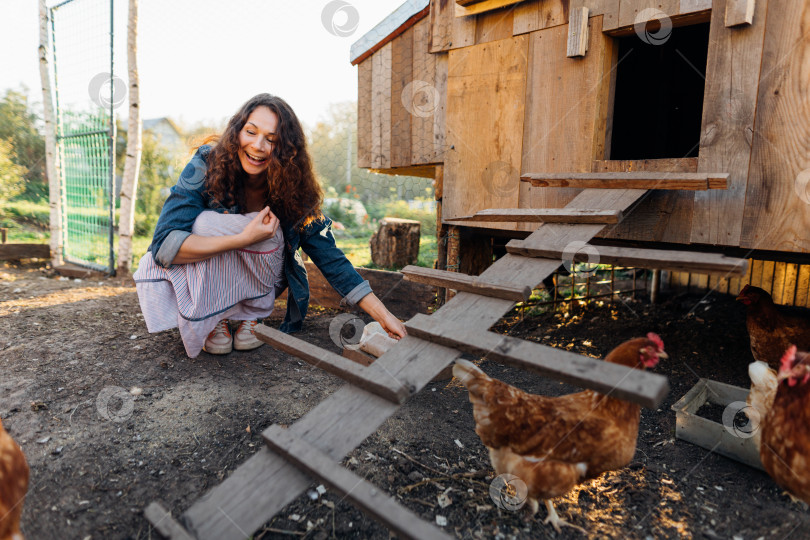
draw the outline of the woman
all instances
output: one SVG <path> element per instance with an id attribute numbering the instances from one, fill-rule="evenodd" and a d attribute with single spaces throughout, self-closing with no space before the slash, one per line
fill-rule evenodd
<path id="1" fill-rule="evenodd" d="M 205 351 L 216 354 L 227 354 L 234 348 L 247 351 L 263 344 L 253 334 L 256 318 L 269 316 L 276 295 L 288 287 L 287 311 L 280 329 L 287 333 L 300 331 L 309 305 L 309 290 L 306 273 L 298 248 L 303 250 L 348 304 L 359 306 L 381 324 L 391 337 L 400 338 L 407 334 L 404 325 L 387 310 L 335 244 L 330 220 L 321 213 L 322 191 L 314 176 L 303 130 L 294 112 L 284 100 L 268 94 L 260 94 L 246 102 L 231 119 L 215 146 L 201 145 L 171 191 L 156 226 L 153 241 L 134 275 L 142 308 L 150 333 L 179 325 L 189 357 L 197 356 L 203 334 Z M 228 328 L 228 318 L 241 321 L 233 338 Z"/>

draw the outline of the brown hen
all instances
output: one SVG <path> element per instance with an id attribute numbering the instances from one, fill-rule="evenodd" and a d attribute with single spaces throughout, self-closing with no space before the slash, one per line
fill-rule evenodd
<path id="1" fill-rule="evenodd" d="M 548 510 L 546 523 L 550 523 L 559 531 L 561 525 L 571 525 L 560 519 L 549 499 L 565 494 L 581 481 L 626 466 L 634 456 L 640 416 L 640 406 L 589 390 L 558 397 L 551 397 L 529 394 L 488 376 L 471 362 L 457 360 L 452 372 L 467 387 L 473 407 L 477 433 L 489 451 L 491 462 L 498 475 L 508 473 L 517 476 L 528 488 L 527 496 L 533 513 L 538 510 L 538 499 L 543 499 Z M 623 343 L 608 354 L 605 361 L 636 368 L 654 367 L 665 355 L 663 342 L 656 334 L 650 333 L 647 338 L 638 338 Z"/>
<path id="2" fill-rule="evenodd" d="M 771 297 L 765 290 L 747 284 L 740 292 L 736 299 L 747 306 L 747 315 L 746 324 L 749 335 L 752 354 L 755 360 L 765 362 L 774 369 L 779 369 L 779 360 L 790 345 L 794 344 L 803 350 L 810 350 L 810 318 L 787 313 L 783 310 L 778 309 Z"/>
<path id="3" fill-rule="evenodd" d="M 0 419 L 0 540 L 22 540 L 23 536 L 20 530 L 20 518 L 22 511 L 23 501 L 28 488 L 29 470 L 24 454 L 19 446 L 4 429 Z"/>
<path id="4" fill-rule="evenodd" d="M 761 426 L 761 439 L 760 456 L 763 466 L 776 483 L 785 488 L 792 496 L 810 504 L 810 353 L 798 352 L 796 346 L 791 346 L 782 357 L 778 377 L 778 386 L 773 402 Z"/>

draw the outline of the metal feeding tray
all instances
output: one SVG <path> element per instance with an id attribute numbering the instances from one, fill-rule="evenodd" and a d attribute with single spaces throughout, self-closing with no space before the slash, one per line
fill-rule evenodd
<path id="1" fill-rule="evenodd" d="M 763 470 L 758 450 L 754 442 L 755 427 L 738 426 L 739 420 L 747 408 L 746 401 L 749 390 L 707 379 L 700 379 L 696 385 L 671 407 L 676 414 L 676 437 L 706 449 L 738 461 L 755 468 Z M 698 415 L 698 410 L 706 403 L 723 406 L 722 424 Z"/>

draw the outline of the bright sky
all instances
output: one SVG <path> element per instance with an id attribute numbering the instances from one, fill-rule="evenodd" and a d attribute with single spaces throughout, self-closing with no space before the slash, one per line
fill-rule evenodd
<path id="1" fill-rule="evenodd" d="M 321 117 L 331 103 L 357 99 L 357 68 L 349 63 L 350 46 L 405 1 L 401 0 L 342 0 L 343 8 L 335 10 L 335 0 L 140 0 L 139 35 L 138 48 L 142 114 L 144 119 L 166 116 L 187 124 L 220 122 L 233 114 L 243 102 L 259 92 L 270 92 L 287 100 L 304 122 L 311 125 Z M 0 92 L 26 84 L 37 102 L 41 102 L 38 54 L 39 30 L 37 0 L 0 0 Z M 116 44 L 115 73 L 126 80 L 126 0 L 114 0 Z M 87 20 L 87 12 L 107 0 L 73 0 L 71 7 L 77 18 Z M 84 89 L 98 69 L 83 65 L 91 73 L 82 73 L 74 86 Z M 330 6 L 334 12 L 333 25 L 323 23 L 322 16 Z M 126 117 L 126 103 L 117 112 Z M 359 18 L 356 30 L 351 31 L 350 25 Z M 67 81 L 68 74 L 60 71 L 60 77 Z M 48 0 L 49 7 L 58 1 Z M 97 27 L 104 28 L 103 18 Z"/>

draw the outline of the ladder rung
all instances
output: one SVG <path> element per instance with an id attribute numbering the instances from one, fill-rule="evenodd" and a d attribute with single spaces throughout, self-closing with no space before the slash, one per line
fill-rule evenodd
<path id="1" fill-rule="evenodd" d="M 632 172 L 572 173 L 529 173 L 521 176 L 521 181 L 530 182 L 535 187 L 564 187 L 590 189 L 643 189 L 692 190 L 727 189 L 728 173 L 718 173 L 654 172 L 634 171 Z"/>
<path id="2" fill-rule="evenodd" d="M 275 424 L 267 428 L 262 435 L 269 448 L 306 473 L 322 482 L 369 514 L 401 538 L 416 539 L 435 539 L 450 540 L 452 537 L 415 515 L 399 504 L 382 489 L 378 488 L 334 461 L 309 443 L 293 434 L 290 430 Z"/>
<path id="3" fill-rule="evenodd" d="M 464 274 L 409 265 L 400 270 L 408 280 L 480 295 L 519 302 L 527 300 L 531 294 L 531 288 L 527 286 L 520 286 L 490 282 L 480 278 Z"/>
<path id="4" fill-rule="evenodd" d="M 664 269 L 705 274 L 746 275 L 748 264 L 746 259 L 735 258 L 716 253 L 708 253 L 620 247 L 587 245 L 587 249 L 579 248 L 576 253 L 569 253 L 556 247 L 527 247 L 523 240 L 512 240 L 505 245 L 508 253 L 531 257 L 566 260 L 604 264 L 609 264 L 652 269 Z M 598 255 L 598 259 L 593 254 Z"/>
<path id="5" fill-rule="evenodd" d="M 483 332 L 423 314 L 419 314 L 406 323 L 409 334 L 421 339 L 456 349 L 462 352 L 485 357 L 490 360 L 538 373 L 544 376 L 606 394 L 651 408 L 657 408 L 668 392 L 669 387 L 666 377 L 617 364 L 606 362 L 563 350 L 487 331 Z"/>
<path id="6" fill-rule="evenodd" d="M 448 219 L 448 221 L 495 222 L 565 223 L 610 224 L 619 223 L 623 217 L 621 210 L 598 210 L 565 208 L 551 209 L 547 208 L 539 209 L 530 209 L 488 209 L 477 212 L 474 215 Z"/>
<path id="7" fill-rule="evenodd" d="M 194 540 L 194 537 L 185 530 L 159 502 L 154 501 L 148 505 L 144 512 L 145 517 L 162 536 L 171 540 Z"/>
<path id="8" fill-rule="evenodd" d="M 403 404 L 411 392 L 392 375 L 373 365 L 365 367 L 339 355 L 264 325 L 256 325 L 255 334 L 258 339 L 307 362 L 339 377 L 349 383 L 366 390 L 394 403 Z"/>

